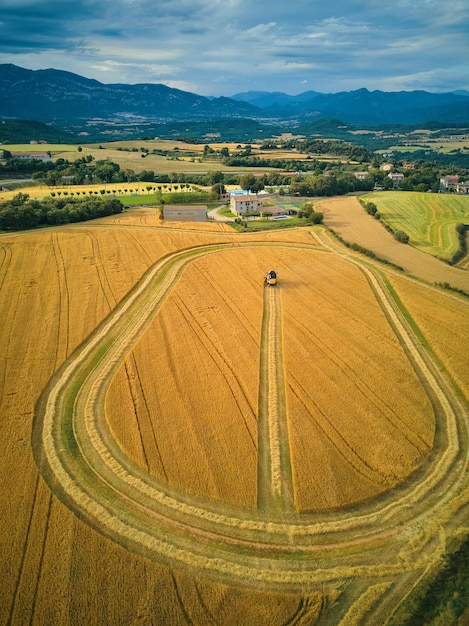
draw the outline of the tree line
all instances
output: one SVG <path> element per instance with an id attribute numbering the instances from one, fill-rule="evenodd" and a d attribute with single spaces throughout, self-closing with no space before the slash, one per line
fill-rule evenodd
<path id="1" fill-rule="evenodd" d="M 41 201 L 30 199 L 29 194 L 19 193 L 12 200 L 0 203 L 0 230 L 21 230 L 34 228 L 47 225 L 58 225 L 73 222 L 79 222 L 115 214 L 122 213 L 123 205 L 118 199 L 112 198 L 91 197 L 87 198 L 61 198 L 57 199 L 50 197 L 45 198 Z"/>
<path id="2" fill-rule="evenodd" d="M 247 145 L 230 155 L 227 147 L 223 148 L 212 156 L 227 166 L 240 165 L 247 167 L 273 167 L 277 170 L 255 177 L 257 182 L 250 188 L 254 192 L 256 187 L 280 186 L 291 185 L 290 193 L 302 196 L 331 196 L 357 191 L 369 191 L 377 187 L 385 190 L 394 188 L 387 171 L 381 170 L 382 157 L 344 142 L 317 140 L 299 140 L 293 146 L 299 151 L 307 151 L 307 159 L 269 159 L 251 154 L 251 146 Z M 157 184 L 178 184 L 182 190 L 187 183 L 212 186 L 220 192 L 222 188 L 220 184 L 241 184 L 241 175 L 234 172 L 214 172 L 187 174 L 177 172 L 159 173 L 149 170 L 135 172 L 131 169 L 121 169 L 119 164 L 109 160 L 96 160 L 90 155 L 80 157 L 72 162 L 62 158 L 56 160 L 24 159 L 14 158 L 4 149 L 3 160 L 0 164 L 0 178 L 15 175 L 29 175 L 33 179 L 52 188 L 67 185 L 100 184 L 142 182 Z M 404 177 L 399 186 L 401 190 L 438 192 L 440 177 L 446 174 L 458 174 L 461 180 L 469 179 L 469 170 L 456 166 L 443 168 L 434 163 L 414 159 L 412 168 L 404 168 L 402 159 L 392 161 L 394 171 L 402 171 Z M 358 161 L 355 165 L 338 161 L 321 161 L 312 155 L 314 151 L 322 154 L 327 152 Z M 367 159 L 367 174 L 364 180 L 359 180 L 353 175 L 360 167 L 360 159 Z M 207 145 L 203 148 L 209 159 L 214 150 Z"/>

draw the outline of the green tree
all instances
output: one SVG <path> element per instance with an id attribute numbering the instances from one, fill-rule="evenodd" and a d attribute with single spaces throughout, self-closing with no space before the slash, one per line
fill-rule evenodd
<path id="1" fill-rule="evenodd" d="M 313 211 L 309 217 L 309 221 L 314 224 L 321 224 L 323 221 L 323 213 L 321 212 L 317 212 Z"/>
<path id="2" fill-rule="evenodd" d="M 400 231 L 396 231 L 394 235 L 395 239 L 400 242 L 406 244 L 409 242 L 409 236 L 406 232 L 399 230 Z"/>
<path id="3" fill-rule="evenodd" d="M 46 175 L 47 174 L 43 171 L 32 172 L 31 179 L 34 180 L 38 180 L 42 183 L 44 180 Z"/>
<path id="4" fill-rule="evenodd" d="M 217 183 L 211 186 L 211 188 L 212 194 L 216 195 L 217 198 L 219 198 L 224 194 L 226 190 L 224 184 L 222 183 Z"/>
<path id="5" fill-rule="evenodd" d="M 253 191 L 255 189 L 253 189 L 256 185 L 256 178 L 251 174 L 245 174 L 240 177 L 240 178 L 239 182 L 240 186 L 243 190 L 249 190 Z"/>
<path id="6" fill-rule="evenodd" d="M 132 169 L 125 169 L 123 172 L 123 174 L 128 183 L 130 183 L 135 173 Z"/>
<path id="7" fill-rule="evenodd" d="M 48 186 L 55 186 L 60 185 L 62 181 L 62 177 L 60 172 L 56 171 L 48 171 L 46 175 L 45 182 Z"/>
<path id="8" fill-rule="evenodd" d="M 213 187 L 214 186 L 218 184 L 223 184 L 224 180 L 224 173 L 220 171 L 211 171 L 207 173 L 206 177 L 207 183 Z"/>
<path id="9" fill-rule="evenodd" d="M 107 162 L 97 164 L 94 171 L 94 175 L 100 182 L 109 183 L 113 181 L 115 173 L 119 170 L 118 164 Z"/>

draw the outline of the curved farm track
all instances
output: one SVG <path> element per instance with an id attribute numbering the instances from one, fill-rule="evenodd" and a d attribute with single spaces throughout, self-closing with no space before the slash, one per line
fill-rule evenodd
<path id="1" fill-rule="evenodd" d="M 33 436 L 35 460 L 53 492 L 84 521 L 128 549 L 168 565 L 185 567 L 219 580 L 305 593 L 345 579 L 353 580 L 348 590 L 348 606 L 332 609 L 332 623 L 347 622 L 347 611 L 367 617 L 367 623 L 380 625 L 442 551 L 444 539 L 438 529 L 458 523 L 458 516 L 468 504 L 469 495 L 464 488 L 468 461 L 468 416 L 465 408 L 445 376 L 407 322 L 379 270 L 356 257 L 343 253 L 346 260 L 358 265 L 425 388 L 434 410 L 438 433 L 432 454 L 420 469 L 397 488 L 379 498 L 348 509 L 315 514 L 299 514 L 294 510 L 283 388 L 281 287 L 265 288 L 264 317 L 261 345 L 261 386 L 259 408 L 259 508 L 250 512 L 178 492 L 137 466 L 123 452 L 110 433 L 104 414 L 104 398 L 114 373 L 177 282 L 184 267 L 196 258 L 225 250 L 229 243 L 202 246 L 169 255 L 154 265 L 79 349 L 69 358 L 48 385 L 37 406 Z M 320 235 L 321 254 L 334 254 Z M 248 243 L 241 246 L 271 245 Z"/>

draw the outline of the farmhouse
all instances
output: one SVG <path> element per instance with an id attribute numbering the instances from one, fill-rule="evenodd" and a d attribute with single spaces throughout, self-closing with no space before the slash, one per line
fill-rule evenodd
<path id="1" fill-rule="evenodd" d="M 354 175 L 356 179 L 362 181 L 366 180 L 367 176 L 368 176 L 368 172 L 354 172 Z"/>
<path id="2" fill-rule="evenodd" d="M 193 205 L 189 206 L 185 205 L 165 205 L 163 208 L 163 219 L 171 221 L 201 222 L 207 221 L 207 205 Z"/>
<path id="3" fill-rule="evenodd" d="M 469 194 L 469 181 L 465 181 L 463 182 L 459 182 L 456 187 L 456 192 L 460 194 Z"/>
<path id="4" fill-rule="evenodd" d="M 24 160 L 33 159 L 37 159 L 46 162 L 50 161 L 51 157 L 49 153 L 45 152 L 25 152 L 21 153 L 14 153 L 13 156 L 16 159 Z"/>
<path id="5" fill-rule="evenodd" d="M 455 191 L 459 183 L 459 176 L 457 175 L 447 175 L 440 179 L 440 189 L 443 191 Z"/>
<path id="6" fill-rule="evenodd" d="M 230 208 L 232 213 L 236 215 L 242 215 L 248 212 L 258 212 L 258 196 L 255 194 L 244 194 L 240 195 L 236 194 L 231 194 L 230 199 Z"/>
<path id="7" fill-rule="evenodd" d="M 404 177 L 404 174 L 399 172 L 390 172 L 388 175 L 392 182 L 394 187 L 395 187 L 399 186 L 402 181 Z"/>

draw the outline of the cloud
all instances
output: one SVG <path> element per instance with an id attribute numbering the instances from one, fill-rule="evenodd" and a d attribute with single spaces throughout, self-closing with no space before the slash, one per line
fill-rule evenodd
<path id="1" fill-rule="evenodd" d="M 374 0 L 296 0 L 292 6 L 282 0 L 181 0 L 76 0 L 3 0 L 0 18 L 0 61 L 14 63 L 33 69 L 52 67 L 71 71 L 106 82 L 161 82 L 207 95 L 226 95 L 250 89 L 297 93 L 298 86 L 307 84 L 317 91 L 331 92 L 364 87 L 375 89 L 388 85 L 406 89 L 421 88 L 437 91 L 448 87 L 469 89 L 469 3 L 465 0 L 396 0 L 392 3 L 378 3 Z"/>

